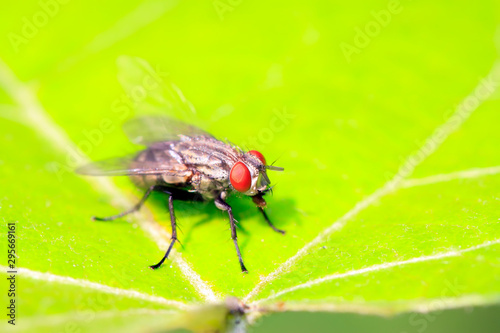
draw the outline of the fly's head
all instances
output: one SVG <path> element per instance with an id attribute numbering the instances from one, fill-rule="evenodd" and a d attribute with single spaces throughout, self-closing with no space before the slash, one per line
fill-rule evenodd
<path id="1" fill-rule="evenodd" d="M 243 154 L 238 162 L 237 162 L 232 166 L 229 177 L 230 182 L 233 189 L 245 195 L 253 197 L 255 203 L 261 207 L 265 206 L 265 202 L 262 196 L 271 189 L 270 185 L 270 181 L 267 175 L 267 170 L 283 171 L 282 168 L 267 165 L 264 156 L 259 152 L 254 149 Z"/>

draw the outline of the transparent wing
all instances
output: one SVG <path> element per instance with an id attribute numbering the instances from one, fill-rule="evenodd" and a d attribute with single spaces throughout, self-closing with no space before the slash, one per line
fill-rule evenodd
<path id="1" fill-rule="evenodd" d="M 160 162 L 147 160 L 143 161 L 137 161 L 137 155 L 131 155 L 129 156 L 115 158 L 94 162 L 76 169 L 77 173 L 85 175 L 98 176 L 111 176 L 134 175 L 150 175 L 159 174 L 177 177 L 185 176 L 186 174 L 191 172 L 182 164 L 177 163 L 174 159 L 166 159 Z"/>
<path id="2" fill-rule="evenodd" d="M 205 136 L 212 137 L 212 135 L 197 127 L 165 116 L 144 116 L 142 117 L 134 118 L 128 121 L 123 125 L 123 129 L 130 141 L 136 144 L 149 146 L 157 142 L 179 140 L 179 135 L 190 136 Z"/>
<path id="3" fill-rule="evenodd" d="M 117 61 L 118 71 L 118 79 L 121 85 L 133 103 L 136 114 L 150 114 L 159 113 L 164 114 L 193 122 L 196 118 L 196 111 L 193 106 L 185 97 L 180 89 L 170 80 L 168 72 L 167 72 L 157 65 L 154 69 L 146 60 L 136 57 L 126 56 L 120 56 Z"/>

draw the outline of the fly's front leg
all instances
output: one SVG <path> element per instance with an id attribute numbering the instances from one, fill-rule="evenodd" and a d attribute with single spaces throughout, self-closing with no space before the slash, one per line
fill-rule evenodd
<path id="1" fill-rule="evenodd" d="M 271 228 L 275 231 L 284 235 L 286 232 L 283 230 L 276 228 L 270 220 L 266 213 L 262 207 L 258 207 L 258 209 L 262 214 L 264 218 Z"/>
<path id="2" fill-rule="evenodd" d="M 280 233 L 284 235 L 286 231 L 276 228 L 272 223 L 264 210 L 264 207 L 266 207 L 266 202 L 262 195 L 261 193 L 261 195 L 257 195 L 252 197 L 253 201 L 256 205 L 258 209 L 262 214 L 264 218 L 270 227 L 275 231 Z"/>
<path id="3" fill-rule="evenodd" d="M 237 241 L 237 234 L 236 229 L 235 220 L 233 215 L 231 206 L 224 201 L 225 197 L 225 196 L 224 192 L 215 199 L 215 203 L 216 207 L 224 211 L 227 211 L 229 216 L 231 229 L 231 236 L 235 246 L 239 261 L 242 272 L 246 273 L 248 272 L 243 262 L 240 251 Z"/>
<path id="4" fill-rule="evenodd" d="M 156 269 L 159 268 L 168 257 L 168 256 L 172 249 L 174 244 L 177 239 L 176 225 L 176 221 L 174 212 L 173 199 L 172 194 L 164 190 L 163 192 L 167 194 L 169 194 L 168 204 L 170 215 L 172 232 L 171 235 L 171 241 L 169 246 L 164 256 L 159 263 L 158 263 L 149 267 L 152 269 Z"/>
<path id="5" fill-rule="evenodd" d="M 142 206 L 153 191 L 157 190 L 162 187 L 158 185 L 154 185 L 150 187 L 149 187 L 147 191 L 145 193 L 142 198 L 135 206 L 128 210 L 118 214 L 111 216 L 102 218 L 100 217 L 93 216 L 92 218 L 93 220 L 102 221 L 110 221 L 127 215 L 134 212 L 138 211 Z"/>

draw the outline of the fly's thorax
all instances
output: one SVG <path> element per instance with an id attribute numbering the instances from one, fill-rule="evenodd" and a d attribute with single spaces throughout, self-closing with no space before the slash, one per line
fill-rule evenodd
<path id="1" fill-rule="evenodd" d="M 204 196 L 213 197 L 212 193 L 217 193 L 225 190 L 230 186 L 224 181 L 215 180 L 201 172 L 196 172 L 193 176 L 190 183 L 194 190 L 198 192 Z"/>
<path id="2" fill-rule="evenodd" d="M 171 143 L 170 148 L 181 156 L 182 162 L 190 168 L 194 173 L 191 181 L 194 188 L 199 192 L 220 191 L 227 189 L 236 191 L 245 195 L 252 196 L 266 190 L 270 183 L 266 173 L 265 161 L 263 155 L 255 151 L 244 152 L 237 147 L 211 137 L 199 136 L 197 137 L 181 137 L 181 140 Z"/>
<path id="3" fill-rule="evenodd" d="M 233 164 L 238 160 L 239 151 L 224 142 L 208 137 L 196 137 L 194 138 L 185 138 L 177 143 L 174 148 L 182 157 L 184 163 L 189 166 L 194 170 L 201 173 L 209 178 L 223 183 L 229 179 L 229 173 Z"/>
<path id="4" fill-rule="evenodd" d="M 171 149 L 181 156 L 183 164 L 187 166 L 193 173 L 190 183 L 194 190 L 199 192 L 203 195 L 210 195 L 210 193 L 219 192 L 229 188 L 229 174 L 231 167 L 237 160 L 239 152 L 231 146 L 222 141 L 217 140 L 211 137 L 206 137 L 201 136 L 197 137 L 182 137 L 180 141 L 172 142 Z"/>

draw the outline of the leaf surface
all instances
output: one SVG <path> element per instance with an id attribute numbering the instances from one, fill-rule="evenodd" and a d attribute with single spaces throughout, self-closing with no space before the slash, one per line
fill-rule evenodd
<path id="1" fill-rule="evenodd" d="M 16 222 L 20 274 L 19 315 L 30 320 L 25 329 L 63 327 L 73 322 L 89 332 L 98 327 L 105 332 L 124 326 L 153 328 L 177 326 L 176 314 L 188 307 L 221 302 L 226 296 L 235 296 L 253 305 L 270 309 L 348 311 L 383 314 L 422 309 L 499 303 L 499 194 L 500 138 L 498 123 L 500 68 L 498 64 L 498 4 L 488 1 L 480 7 L 469 2 L 437 3 L 430 1 L 401 3 L 402 10 L 363 47 L 346 59 L 341 43 L 356 44 L 356 27 L 364 28 L 388 3 L 376 0 L 355 4 L 300 3 L 242 3 L 223 15 L 207 3 L 199 8 L 180 1 L 144 1 L 72 2 L 58 6 L 55 14 L 28 39 L 15 47 L 9 36 L 23 34 L 23 19 L 44 10 L 36 0 L 10 6 L 2 12 L 0 51 L 0 162 L 2 234 L 9 222 Z M 161 259 L 169 240 L 170 224 L 164 196 L 154 195 L 141 214 L 108 223 L 91 222 L 91 215 L 109 216 L 132 206 L 142 194 L 125 178 L 87 178 L 75 175 L 72 169 L 88 161 L 123 156 L 140 149 L 128 141 L 120 128 L 126 119 L 150 113 L 164 113 L 195 124 L 246 149 L 257 149 L 286 172 L 268 174 L 276 185 L 266 211 L 277 227 L 287 231 L 285 237 L 271 230 L 248 198 L 232 197 L 229 201 L 239 222 L 238 239 L 249 274 L 241 274 L 230 234 L 227 215 L 210 204 L 175 202 L 182 245 L 162 268 L 154 272 L 147 267 Z M 81 311 L 96 313 L 93 320 L 82 319 Z"/>

